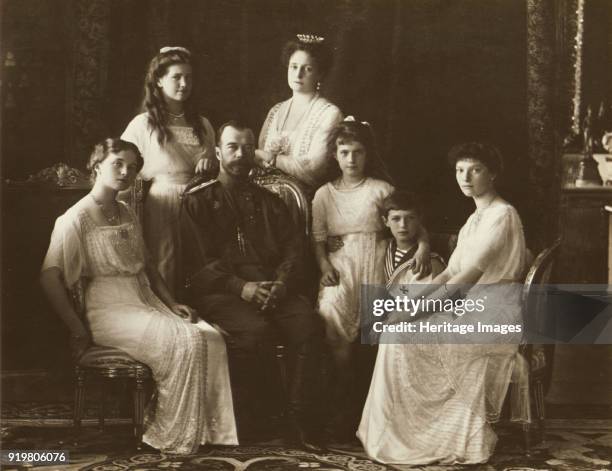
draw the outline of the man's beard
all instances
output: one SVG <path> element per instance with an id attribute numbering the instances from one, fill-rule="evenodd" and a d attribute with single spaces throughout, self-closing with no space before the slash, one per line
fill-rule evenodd
<path id="1" fill-rule="evenodd" d="M 247 178 L 249 174 L 251 169 L 249 165 L 245 162 L 233 162 L 228 164 L 223 164 L 225 171 L 230 175 L 234 177 L 243 179 Z"/>

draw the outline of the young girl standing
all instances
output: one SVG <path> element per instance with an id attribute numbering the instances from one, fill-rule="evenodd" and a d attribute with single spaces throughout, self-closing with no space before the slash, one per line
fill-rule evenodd
<path id="1" fill-rule="evenodd" d="M 144 158 L 145 163 L 140 175 L 145 180 L 151 180 L 152 184 L 145 201 L 144 214 L 144 234 L 147 247 L 161 275 L 172 293 L 176 288 L 176 262 L 178 254 L 175 249 L 178 238 L 178 216 L 180 205 L 180 197 L 186 185 L 195 173 L 210 170 L 216 161 L 214 157 L 215 134 L 210 122 L 196 111 L 193 92 L 193 70 L 191 54 L 187 49 L 180 47 L 165 47 L 151 60 L 145 80 L 142 113 L 136 116 L 128 125 L 121 138 L 136 145 Z"/>
<path id="2" fill-rule="evenodd" d="M 367 123 L 356 122 L 350 117 L 332 129 L 329 141 L 329 153 L 335 157 L 340 171 L 339 177 L 318 189 L 313 200 L 313 235 L 316 256 L 321 273 L 321 279 L 318 300 L 318 310 L 324 321 L 327 341 L 336 367 L 335 378 L 337 382 L 334 395 L 339 403 L 335 413 L 342 415 L 348 405 L 346 400 L 353 372 L 351 364 L 353 345 L 359 333 L 361 286 L 365 284 L 384 284 L 384 266 L 385 242 L 383 234 L 384 227 L 379 211 L 382 202 L 393 190 L 383 165 L 376 153 L 372 131 Z M 429 259 L 429 247 L 422 229 L 415 261 L 419 266 Z M 328 252 L 326 242 L 329 237 L 342 238 L 341 248 L 332 252 Z"/>

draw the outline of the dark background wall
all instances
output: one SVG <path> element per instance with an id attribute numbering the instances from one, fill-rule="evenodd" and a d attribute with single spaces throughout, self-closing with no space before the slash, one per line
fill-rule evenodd
<path id="1" fill-rule="evenodd" d="M 216 125 L 239 114 L 258 130 L 270 106 L 289 96 L 284 65 L 279 62 L 282 43 L 297 32 L 314 32 L 325 36 L 336 52 L 336 63 L 322 91 L 346 113 L 373 123 L 381 150 L 397 178 L 397 185 L 426 193 L 432 210 L 451 227 L 461 224 L 470 205 L 460 197 L 444 158 L 449 147 L 458 141 L 483 137 L 499 145 L 509 161 L 508 189 L 526 177 L 526 3 L 506 0 L 417 1 L 231 0 L 183 0 L 177 3 L 164 0 L 54 0 L 4 0 L 2 49 L 13 52 L 17 66 L 8 69 L 14 76 L 11 106 L 4 112 L 3 169 L 5 177 L 21 178 L 59 161 L 82 168 L 91 144 L 107 134 L 120 134 L 139 106 L 146 63 L 161 46 L 182 45 L 192 50 L 197 61 L 196 80 L 201 111 Z M 507 195 L 521 206 L 516 190 Z M 462 211 L 444 211 L 456 203 Z"/>

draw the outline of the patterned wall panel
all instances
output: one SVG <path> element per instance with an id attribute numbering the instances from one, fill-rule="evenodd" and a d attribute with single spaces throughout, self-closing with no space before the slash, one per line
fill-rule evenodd
<path id="1" fill-rule="evenodd" d="M 107 114 L 108 86 L 107 80 L 110 49 L 109 23 L 111 2 L 107 0 L 72 0 L 72 40 L 73 50 L 70 73 L 68 83 L 69 99 L 67 103 L 67 112 L 68 120 L 67 131 L 68 135 L 67 140 L 71 157 L 76 160 L 75 164 L 81 167 L 93 144 L 108 134 Z"/>
<path id="2" fill-rule="evenodd" d="M 554 60 L 555 40 L 555 19 L 554 0 L 527 0 L 527 85 L 528 101 L 527 105 L 528 129 L 529 186 L 525 189 L 530 195 L 530 200 L 534 202 L 528 222 L 536 226 L 534 245 L 540 247 L 551 237 L 550 230 L 555 227 L 554 201 L 556 190 L 555 135 L 553 115 L 555 100 L 555 64 Z"/>

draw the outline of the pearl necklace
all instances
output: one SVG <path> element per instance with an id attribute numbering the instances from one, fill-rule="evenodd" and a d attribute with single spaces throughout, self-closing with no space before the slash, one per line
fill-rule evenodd
<path id="1" fill-rule="evenodd" d="M 366 181 L 367 177 L 363 177 L 360 181 L 349 186 L 349 185 L 345 183 L 344 179 L 341 178 L 338 187 L 339 190 L 351 190 L 356 188 L 360 186 Z"/>
<path id="2" fill-rule="evenodd" d="M 184 117 L 185 116 L 185 112 L 182 112 L 178 114 L 175 114 L 169 111 L 168 110 L 168 115 L 173 119 L 180 119 Z"/>
<path id="3" fill-rule="evenodd" d="M 98 207 L 100 208 L 101 212 L 107 221 L 111 226 L 118 225 L 121 223 L 120 209 L 116 200 L 113 200 L 114 204 L 114 214 L 109 215 L 108 211 L 105 207 L 104 203 L 96 199 L 94 195 L 91 192 L 89 195 Z"/>

